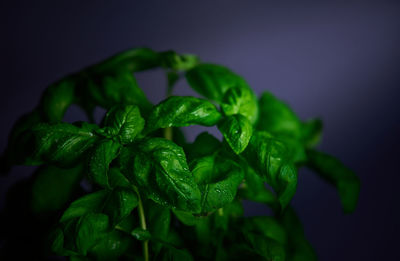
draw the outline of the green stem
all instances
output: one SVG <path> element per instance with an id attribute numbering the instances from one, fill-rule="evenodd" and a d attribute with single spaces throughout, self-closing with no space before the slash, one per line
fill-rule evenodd
<path id="1" fill-rule="evenodd" d="M 140 220 L 140 225 L 143 230 L 147 230 L 145 215 L 143 205 L 140 194 L 137 188 L 135 186 L 134 188 L 138 196 L 139 201 L 138 202 L 138 212 Z M 148 240 L 144 240 L 146 241 L 143 241 L 143 253 L 144 259 L 145 261 L 149 261 L 149 244 Z"/>

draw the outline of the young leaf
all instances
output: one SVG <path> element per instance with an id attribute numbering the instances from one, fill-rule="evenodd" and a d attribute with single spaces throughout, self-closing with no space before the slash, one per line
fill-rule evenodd
<path id="1" fill-rule="evenodd" d="M 133 105 L 129 105 L 127 106 L 116 106 L 111 109 L 106 115 L 105 124 L 107 132 L 110 136 L 114 136 L 123 144 L 127 144 L 132 142 L 135 138 L 142 130 L 144 126 L 144 119 L 141 117 L 140 112 L 138 107 Z"/>
<path id="2" fill-rule="evenodd" d="M 200 158 L 191 163 L 191 167 L 196 183 L 198 184 L 202 194 L 201 205 L 201 213 L 205 213 L 213 211 L 233 201 L 236 195 L 237 189 L 240 183 L 242 182 L 244 175 L 243 171 L 237 163 L 230 159 L 225 157 L 220 153 L 217 152 L 213 155 Z"/>
<path id="3" fill-rule="evenodd" d="M 40 105 L 41 112 L 44 116 L 45 122 L 57 123 L 62 121 L 63 117 L 69 106 L 75 102 L 75 87 L 76 81 L 72 75 L 59 81 L 49 86 L 44 92 L 41 98 Z"/>
<path id="4" fill-rule="evenodd" d="M 196 91 L 200 94 L 209 99 L 217 101 L 222 101 L 224 95 L 230 88 L 234 87 L 238 87 L 249 88 L 247 84 L 242 77 L 234 73 L 227 68 L 219 65 L 209 64 L 200 64 L 189 70 L 186 74 L 186 78 L 190 86 Z"/>
<path id="5" fill-rule="evenodd" d="M 151 199 L 158 203 L 166 206 L 195 212 L 200 210 L 200 192 L 188 167 L 183 149 L 172 142 L 168 140 L 160 138 L 150 138 L 138 144 L 137 148 L 133 147 L 122 150 L 121 157 L 122 172 L 130 181 L 135 182 L 141 191 L 142 191 Z"/>
<path id="6" fill-rule="evenodd" d="M 297 185 L 297 170 L 295 166 L 291 164 L 286 164 L 281 167 L 278 178 L 278 186 L 279 187 L 275 188 L 278 195 L 278 200 L 282 209 L 286 208 L 293 197 L 296 191 Z"/>
<path id="7" fill-rule="evenodd" d="M 180 55 L 173 51 L 168 51 L 160 53 L 161 62 L 161 66 L 164 67 L 169 68 L 176 71 L 185 71 L 190 69 L 197 65 L 199 63 L 199 59 L 197 56 L 193 55 L 186 54 L 184 55 Z"/>
<path id="8" fill-rule="evenodd" d="M 110 162 L 111 163 L 117 156 L 121 145 L 117 143 L 112 140 L 105 139 L 105 140 L 100 141 L 100 143 L 94 147 L 93 151 L 90 156 L 89 160 L 89 164 L 88 171 L 89 178 L 99 185 L 105 188 L 110 188 L 109 181 L 109 174 L 108 176 Z"/>
<path id="9" fill-rule="evenodd" d="M 288 105 L 278 99 L 268 92 L 264 92 L 259 100 L 259 120 L 257 124 L 257 129 L 269 132 L 274 135 L 281 136 L 291 137 L 296 139 L 300 137 L 301 133 L 301 123 L 296 114 L 292 111 Z"/>
<path id="10" fill-rule="evenodd" d="M 225 115 L 229 116 L 231 115 L 240 114 L 247 118 L 253 125 L 257 119 L 258 115 L 258 106 L 256 97 L 253 92 L 250 88 L 238 87 L 233 87 L 228 90 L 223 97 L 221 104 L 221 107 Z"/>
<path id="11" fill-rule="evenodd" d="M 173 127 L 180 127 L 192 125 L 198 125 L 211 126 L 216 124 L 221 117 L 221 114 L 213 104 L 205 100 L 189 96 L 185 97 L 177 96 L 172 96 L 155 106 L 155 107 L 148 118 L 146 124 L 146 132 L 148 133 L 160 128 Z"/>
<path id="12" fill-rule="evenodd" d="M 282 244 L 286 244 L 287 240 L 287 235 L 285 229 L 281 226 L 277 220 L 271 217 L 267 216 L 259 216 L 257 217 L 253 217 L 245 218 L 242 228 L 245 232 L 259 234 L 263 236 L 274 240 Z"/>
<path id="13" fill-rule="evenodd" d="M 28 156 L 29 156 L 37 161 L 44 161 L 65 167 L 74 165 L 78 161 L 79 161 L 87 150 L 96 142 L 98 138 L 95 134 L 94 130 L 98 127 L 94 125 L 85 124 L 80 127 L 66 123 L 60 123 L 51 125 L 46 123 L 34 126 L 30 132 L 28 132 L 31 146 L 27 148 L 25 148 Z"/>
<path id="14" fill-rule="evenodd" d="M 322 134 L 323 122 L 319 119 L 315 119 L 302 123 L 302 131 L 301 135 L 303 144 L 307 147 L 310 148 L 315 146 L 320 142 Z"/>
<path id="15" fill-rule="evenodd" d="M 315 150 L 307 150 L 308 161 L 307 166 L 315 171 L 325 180 L 333 184 L 337 188 L 344 212 L 349 213 L 353 212 L 356 207 L 358 199 L 360 187 L 360 182 L 357 176 L 351 170 L 346 167 L 337 159 L 331 156 Z"/>
<path id="16" fill-rule="evenodd" d="M 88 250 L 92 247 L 104 236 L 109 224 L 107 215 L 101 214 L 90 213 L 81 217 L 78 222 L 76 228 L 76 245 L 78 250 L 80 254 L 86 255 Z"/>
<path id="17" fill-rule="evenodd" d="M 39 167 L 34 175 L 35 177 L 32 187 L 31 206 L 34 213 L 40 214 L 57 211 L 61 210 L 70 199 L 74 192 L 78 189 L 80 180 L 82 176 L 82 166 L 80 165 L 74 168 L 68 169 L 63 169 L 48 165 Z"/>
<path id="18" fill-rule="evenodd" d="M 250 121 L 245 117 L 240 114 L 235 115 L 227 116 L 218 123 L 218 128 L 221 132 L 232 149 L 237 155 L 244 151 L 248 144 L 253 133 L 253 129 Z"/>

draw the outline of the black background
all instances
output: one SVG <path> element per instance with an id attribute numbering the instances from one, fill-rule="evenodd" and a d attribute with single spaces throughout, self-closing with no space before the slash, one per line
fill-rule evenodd
<path id="1" fill-rule="evenodd" d="M 259 95 L 266 89 L 289 103 L 303 120 L 317 115 L 324 120 L 324 135 L 321 149 L 338 157 L 359 174 L 362 184 L 358 208 L 351 216 L 342 214 L 338 197 L 335 190 L 308 171 L 300 171 L 298 190 L 292 203 L 304 223 L 306 234 L 322 260 L 399 260 L 398 239 L 399 226 L 398 191 L 399 184 L 400 110 L 398 105 L 400 89 L 400 4 L 393 1 L 360 2 L 338 1 L 330 3 L 303 1 L 292 3 L 276 1 L 101 1 L 14 1 L 0 3 L 1 53 L 0 109 L 1 115 L 0 150 L 5 148 L 9 131 L 17 117 L 33 108 L 47 85 L 67 74 L 131 47 L 146 46 L 159 51 L 173 49 L 179 52 L 197 54 L 204 61 L 226 65 L 243 76 Z M 137 78 L 151 101 L 159 102 L 165 94 L 165 81 L 160 71 L 139 74 Z M 3 207 L 5 191 L 14 182 L 30 175 L 31 168 L 15 167 L 9 176 L 0 178 L 1 202 Z M 264 214 L 268 211 L 260 205 L 248 204 L 246 210 L 248 215 Z M 67 112 L 67 120 L 85 119 L 80 111 L 74 107 Z M 194 95 L 182 82 L 176 89 L 176 94 Z M 192 140 L 201 129 L 189 128 L 185 130 Z"/>

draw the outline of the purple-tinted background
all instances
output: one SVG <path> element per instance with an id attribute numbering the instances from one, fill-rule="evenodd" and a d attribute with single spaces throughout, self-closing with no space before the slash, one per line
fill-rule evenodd
<path id="1" fill-rule="evenodd" d="M 362 183 L 359 204 L 355 214 L 343 216 L 335 189 L 321 181 L 312 172 L 300 171 L 298 191 L 292 202 L 304 223 L 306 234 L 322 260 L 399 260 L 398 241 L 399 224 L 398 189 L 400 183 L 398 163 L 400 140 L 400 111 L 398 103 L 400 90 L 400 4 L 383 0 L 375 3 L 338 1 L 334 4 L 300 1 L 296 4 L 270 3 L 266 1 L 195 1 L 147 1 L 87 1 L 16 1 L 0 4 L 1 24 L 1 88 L 0 107 L 2 127 L 0 131 L 0 150 L 5 148 L 9 131 L 16 118 L 34 107 L 45 87 L 62 76 L 103 59 L 117 52 L 131 47 L 146 46 L 160 51 L 169 49 L 197 54 L 205 61 L 226 65 L 244 77 L 259 95 L 264 90 L 268 90 L 289 103 L 303 119 L 316 116 L 322 117 L 325 123 L 324 138 L 320 148 L 338 157 L 358 173 Z M 161 100 L 165 92 L 165 81 L 160 71 L 139 74 L 137 78 L 153 103 Z M 16 180 L 29 175 L 30 168 L 16 167 L 7 178 L 0 177 L 1 203 L 3 207 L 6 188 Z M 249 215 L 264 214 L 267 210 L 259 205 L 250 204 L 245 207 Z M 76 107 L 67 112 L 67 119 L 85 119 Z M 177 94 L 192 95 L 182 82 L 176 90 Z M 187 131 L 192 140 L 198 130 L 190 127 Z"/>

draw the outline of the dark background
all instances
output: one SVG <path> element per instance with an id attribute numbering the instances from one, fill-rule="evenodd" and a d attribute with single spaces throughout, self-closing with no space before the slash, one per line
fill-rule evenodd
<path id="1" fill-rule="evenodd" d="M 0 110 L 1 114 L 0 151 L 5 148 L 8 134 L 16 118 L 34 107 L 46 86 L 63 76 L 127 48 L 145 46 L 159 51 L 173 49 L 179 52 L 198 54 L 202 60 L 226 65 L 244 77 L 259 95 L 264 90 L 268 90 L 289 103 L 303 120 L 317 115 L 325 121 L 325 129 L 321 149 L 338 157 L 359 174 L 362 183 L 359 204 L 354 214 L 343 215 L 336 191 L 309 172 L 300 171 L 298 190 L 293 203 L 304 224 L 306 234 L 322 260 L 399 260 L 398 239 L 399 226 L 398 191 L 399 184 L 400 110 L 398 105 L 400 89 L 400 4 L 393 1 L 360 2 L 338 1 L 331 3 L 300 1 L 295 4 L 260 1 L 87 1 L 12 1 L 0 3 L 1 53 Z M 138 79 L 151 101 L 158 102 L 165 95 L 165 81 L 160 71 L 138 75 Z M 5 191 L 12 183 L 29 175 L 31 168 L 15 167 L 9 176 L 0 178 L 1 202 L 3 207 Z M 249 215 L 263 214 L 268 210 L 252 204 L 245 207 Z M 78 108 L 70 108 L 66 119 L 84 119 Z M 181 83 L 176 90 L 176 94 L 194 94 Z M 192 140 L 199 129 L 189 128 L 187 132 Z"/>

